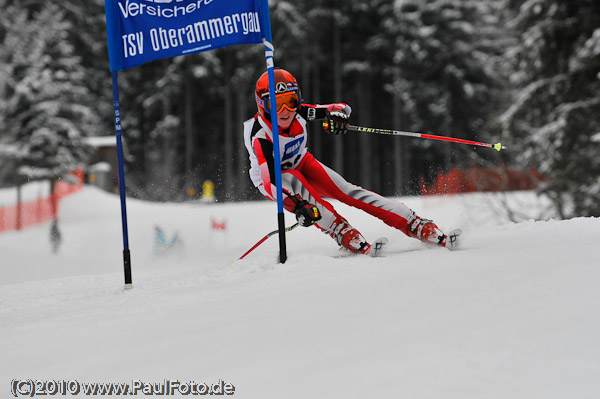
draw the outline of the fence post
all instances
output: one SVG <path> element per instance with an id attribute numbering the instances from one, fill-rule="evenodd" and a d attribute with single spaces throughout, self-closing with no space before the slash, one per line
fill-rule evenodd
<path id="1" fill-rule="evenodd" d="M 53 220 L 57 218 L 58 210 L 58 199 L 57 197 L 58 193 L 56 191 L 57 184 L 57 180 L 53 179 L 50 182 L 50 196 L 49 201 L 50 199 L 51 215 L 52 215 L 51 220 Z"/>
<path id="2" fill-rule="evenodd" d="M 21 188 L 21 184 L 20 181 L 17 185 L 17 204 L 15 210 L 16 208 L 16 230 L 21 230 L 22 224 L 22 207 Z"/>

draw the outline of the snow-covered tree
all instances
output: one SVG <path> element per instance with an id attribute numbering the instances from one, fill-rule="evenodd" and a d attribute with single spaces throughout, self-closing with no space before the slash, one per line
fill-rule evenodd
<path id="1" fill-rule="evenodd" d="M 65 20 L 65 13 L 60 6 L 49 3 L 27 9 L 19 5 L 7 5 L 2 12 L 2 32 L 0 50 L 0 118 L 2 122 L 2 141 L 19 147 L 19 162 L 29 174 L 35 172 L 35 177 L 57 178 L 86 158 L 87 149 L 80 139 L 87 135 L 95 135 L 99 126 L 99 119 L 94 109 L 94 100 L 88 91 L 86 72 L 82 66 L 80 57 L 76 56 L 74 47 L 69 40 L 70 23 Z"/>
<path id="2" fill-rule="evenodd" d="M 380 34 L 369 38 L 369 50 L 379 54 L 385 78 L 394 127 L 399 129 L 433 133 L 482 141 L 487 141 L 494 113 L 499 112 L 502 95 L 501 82 L 494 69 L 494 57 L 501 53 L 503 33 L 496 15 L 500 1 L 462 0 L 399 0 L 380 5 L 384 19 L 381 25 Z M 409 143 L 412 150 L 395 148 L 396 159 L 411 158 L 411 163 L 418 173 L 435 172 L 435 167 L 463 166 L 482 160 L 471 148 L 423 141 Z M 408 167 L 406 160 L 399 171 Z"/>
<path id="3" fill-rule="evenodd" d="M 518 43 L 506 54 L 506 63 L 512 83 L 518 88 L 513 105 L 504 113 L 502 120 L 504 129 L 511 141 L 511 147 L 519 150 L 518 159 L 523 165 L 537 169 L 546 178 L 540 189 L 551 197 L 561 217 L 586 216 L 600 216 L 600 2 L 593 0 L 562 1 L 558 0 L 527 0 L 523 1 L 506 1 L 512 12 L 509 23 L 518 33 Z"/>

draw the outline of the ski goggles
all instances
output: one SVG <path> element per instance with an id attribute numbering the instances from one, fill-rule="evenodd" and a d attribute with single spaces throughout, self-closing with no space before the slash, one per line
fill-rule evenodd
<path id="1" fill-rule="evenodd" d="M 276 95 L 276 104 L 277 114 L 281 113 L 285 109 L 293 112 L 297 111 L 300 105 L 300 101 L 299 96 L 297 91 L 291 91 Z M 271 107 L 270 98 L 266 96 L 265 103 L 265 110 L 270 113 L 271 111 Z"/>

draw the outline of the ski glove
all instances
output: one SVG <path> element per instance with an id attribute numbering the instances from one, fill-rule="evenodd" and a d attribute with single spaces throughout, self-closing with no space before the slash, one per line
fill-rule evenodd
<path id="1" fill-rule="evenodd" d="M 342 135 L 347 133 L 349 125 L 348 120 L 348 116 L 341 111 L 332 111 L 328 112 L 323 122 L 323 126 L 325 131 L 330 134 L 338 135 Z"/>
<path id="2" fill-rule="evenodd" d="M 315 205 L 310 204 L 304 200 L 305 203 L 295 211 L 296 218 L 299 224 L 304 227 L 308 227 L 314 224 L 322 218 L 318 209 Z"/>
<path id="3" fill-rule="evenodd" d="M 288 196 L 284 200 L 284 208 L 289 211 L 294 213 L 298 222 L 301 226 L 308 227 L 314 224 L 321 219 L 320 213 L 317 207 L 311 204 L 307 201 L 302 199 L 299 195 L 292 196 L 286 193 Z"/>
<path id="4" fill-rule="evenodd" d="M 346 134 L 349 126 L 348 121 L 351 112 L 351 108 L 347 105 L 342 103 L 332 104 L 327 107 L 327 113 L 323 121 L 323 127 L 326 132 L 330 134 L 340 135 Z"/>

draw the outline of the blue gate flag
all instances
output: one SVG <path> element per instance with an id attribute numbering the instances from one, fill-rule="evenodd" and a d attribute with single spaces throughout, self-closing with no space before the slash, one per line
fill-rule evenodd
<path id="1" fill-rule="evenodd" d="M 263 26 L 265 10 L 261 7 L 268 7 L 268 2 L 261 0 L 105 0 L 105 6 L 110 66 L 110 71 L 119 71 L 138 66 L 151 61 L 210 50 L 236 44 L 262 43 L 262 37 L 270 38 L 270 27 Z"/>
<path id="2" fill-rule="evenodd" d="M 269 92 L 275 93 L 273 50 L 268 0 L 105 0 L 105 9 L 110 67 L 112 74 L 115 120 L 115 130 L 119 168 L 119 187 L 121 202 L 123 233 L 123 252 L 125 279 L 125 289 L 132 289 L 131 263 L 129 248 L 122 143 L 121 118 L 118 88 L 118 71 L 135 67 L 151 61 L 210 50 L 237 44 L 248 44 L 263 43 L 265 47 L 265 55 L 269 80 Z M 280 249 L 280 262 L 284 264 L 287 258 L 283 209 L 283 197 L 281 173 L 281 162 L 275 162 L 275 177 L 277 189 L 278 218 Z M 273 101 L 271 105 L 274 154 L 280 154 L 276 104 Z"/>

